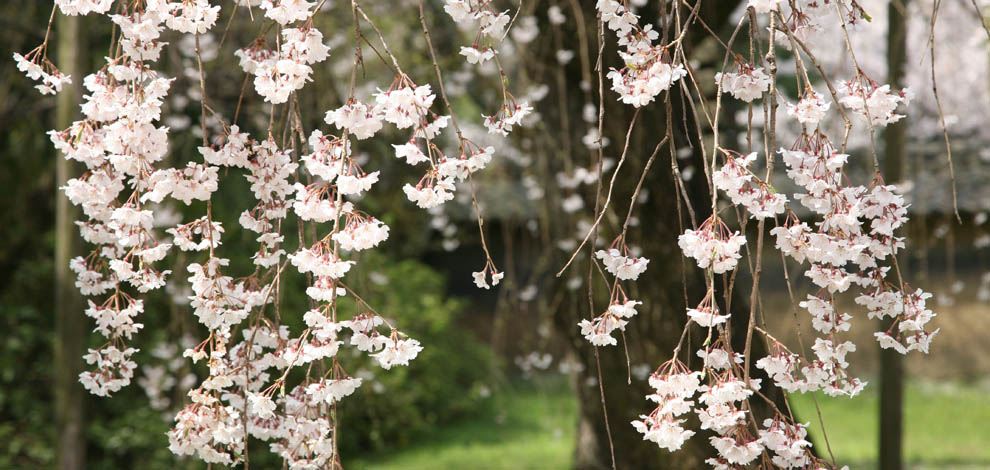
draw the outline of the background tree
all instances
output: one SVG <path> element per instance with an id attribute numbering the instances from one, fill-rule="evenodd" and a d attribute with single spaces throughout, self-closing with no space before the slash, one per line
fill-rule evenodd
<path id="1" fill-rule="evenodd" d="M 880 373 L 879 388 L 880 392 L 879 461 L 881 470 L 901 470 L 903 466 L 903 410 L 904 376 L 902 355 L 891 349 L 880 349 Z M 907 55 L 906 41 L 907 37 L 907 6 L 910 0 L 890 0 L 888 7 L 888 25 L 887 40 L 888 82 L 895 88 L 904 87 L 903 81 Z M 884 175 L 890 183 L 897 184 L 903 182 L 907 121 L 902 120 L 888 126 L 884 133 Z"/>
<path id="2" fill-rule="evenodd" d="M 606 84 L 603 98 L 605 121 L 603 136 L 609 143 L 602 154 L 614 164 L 624 151 L 627 162 L 612 198 L 616 208 L 606 216 L 595 246 L 591 243 L 550 291 L 569 292 L 559 306 L 552 309 L 554 326 L 565 335 L 583 367 L 576 384 L 580 410 L 576 451 L 577 468 L 611 468 L 613 448 L 616 468 L 697 468 L 716 453 L 696 420 L 691 420 L 691 428 L 700 433 L 677 452 L 665 452 L 646 440 L 629 423 L 645 412 L 644 398 L 649 389 L 643 375 L 631 380 L 630 364 L 659 364 L 667 360 L 680 341 L 690 301 L 705 296 L 705 278 L 684 264 L 676 239 L 686 228 L 694 228 L 711 214 L 704 201 L 712 194 L 703 176 L 687 177 L 683 189 L 677 186 L 674 175 L 682 176 L 678 167 L 704 168 L 700 146 L 710 145 L 711 131 L 698 138 L 697 109 L 690 108 L 687 102 L 698 99 L 688 85 L 671 87 L 669 100 L 663 94 L 655 105 L 635 110 L 617 100 Z M 547 195 L 544 201 L 551 241 L 574 237 L 574 221 L 558 211 L 565 194 L 555 186 L 559 173 L 573 173 L 577 167 L 596 171 L 599 153 L 581 143 L 588 126 L 580 117 L 587 103 L 598 107 L 596 53 L 603 46 L 601 73 L 621 66 L 609 31 L 598 32 L 597 13 L 592 3 L 561 2 L 569 19 L 564 25 L 554 26 L 542 12 L 534 12 L 541 20 L 541 30 L 559 30 L 564 44 L 547 41 L 532 51 L 531 75 L 551 84 L 551 91 L 540 109 L 548 133 L 537 153 L 545 156 L 540 163 Z M 567 290 L 566 281 L 575 278 L 595 283 L 594 308 L 603 309 L 609 299 L 595 272 L 589 272 L 588 257 L 619 234 L 640 175 L 649 164 L 641 186 L 647 190 L 640 194 L 633 212 L 637 222 L 627 237 L 652 258 L 649 268 L 628 296 L 645 302 L 638 316 L 627 326 L 620 347 L 593 348 L 574 325 L 589 316 L 589 293 L 583 288 Z M 684 45 L 704 87 L 704 99 L 714 100 L 715 91 L 710 76 L 721 67 L 725 50 L 701 29 L 689 31 Z M 703 2 L 698 11 L 700 21 L 725 38 L 733 32 L 728 18 L 739 7 L 739 2 Z M 692 352 L 706 340 L 702 333 L 694 330 L 686 338 L 679 357 L 687 364 L 698 363 Z M 577 48 L 584 58 L 555 71 L 558 48 Z M 734 317 L 748 318 L 749 308 L 745 293 L 737 288 L 730 303 Z M 733 347 L 739 352 L 745 348 L 746 322 L 734 322 Z M 552 250 L 551 273 L 566 264 L 572 250 Z M 640 9 L 644 24 L 656 24 L 665 6 Z M 593 193 L 586 195 L 583 213 L 598 207 Z M 731 141 L 738 130 L 729 122 L 723 130 Z M 688 17 L 691 8 L 677 4 L 682 22 Z M 767 407 L 753 410 L 759 422 L 768 412 Z M 605 199 L 605 188 L 598 187 L 598 205 Z M 754 351 L 759 356 L 765 347 L 757 340 Z M 753 370 L 753 377 L 762 377 L 761 371 Z M 603 34 L 604 46 L 598 43 L 599 34 Z M 599 370 L 603 386 L 598 386 Z"/>
<path id="3" fill-rule="evenodd" d="M 75 276 L 69 269 L 69 261 L 82 252 L 74 221 L 79 217 L 79 210 L 71 204 L 60 188 L 78 173 L 78 165 L 71 160 L 55 158 L 56 215 L 55 220 L 55 287 L 56 337 L 55 360 L 56 368 L 55 396 L 56 424 L 58 431 L 58 470 L 75 470 L 85 468 L 85 449 L 83 437 L 83 390 L 77 379 L 81 371 L 84 335 L 79 334 L 87 329 L 84 317 L 78 314 L 85 307 L 74 280 Z M 59 15 L 56 25 L 59 32 L 57 47 L 59 63 L 64 64 L 64 72 L 74 77 L 82 77 L 85 46 L 80 17 Z M 57 97 L 55 128 L 67 128 L 77 119 L 81 90 L 81 80 L 77 79 Z"/>

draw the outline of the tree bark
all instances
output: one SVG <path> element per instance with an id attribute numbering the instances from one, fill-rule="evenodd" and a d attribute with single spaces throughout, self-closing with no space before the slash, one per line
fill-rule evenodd
<path id="1" fill-rule="evenodd" d="M 904 384 L 902 355 L 892 349 L 880 349 L 880 366 L 879 445 L 879 458 L 880 470 L 901 470 L 903 466 L 902 453 L 903 415 L 903 396 Z M 888 32 L 887 41 L 888 81 L 892 89 L 899 89 L 903 86 L 904 68 L 906 61 L 907 5 L 909 0 L 891 0 L 888 6 Z M 904 164 L 906 119 L 887 125 L 884 134 L 884 175 L 886 183 L 893 184 L 902 182 Z M 883 321 L 881 328 L 885 331 L 890 325 L 889 321 Z"/>
<path id="2" fill-rule="evenodd" d="M 81 252 L 81 246 L 74 223 L 79 213 L 59 188 L 76 172 L 75 165 L 55 151 L 56 179 L 55 278 L 56 337 L 55 342 L 55 432 L 57 440 L 57 469 L 62 470 L 79 470 L 85 467 L 85 443 L 83 437 L 83 390 L 77 379 L 82 367 L 83 343 L 87 329 L 84 322 L 82 297 L 74 285 L 74 275 L 69 269 L 69 261 Z M 57 36 L 58 65 L 63 73 L 71 75 L 73 84 L 65 86 L 57 96 L 55 128 L 62 129 L 69 127 L 78 115 L 82 77 L 81 52 L 85 49 L 81 46 L 80 17 L 58 14 L 54 32 Z"/>

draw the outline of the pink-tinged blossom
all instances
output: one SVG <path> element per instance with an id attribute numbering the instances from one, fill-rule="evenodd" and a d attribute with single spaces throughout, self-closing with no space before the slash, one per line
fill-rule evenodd
<path id="1" fill-rule="evenodd" d="M 387 370 L 396 365 L 407 366 L 411 360 L 415 359 L 417 355 L 421 352 L 423 348 L 417 340 L 409 338 L 403 339 L 398 339 L 394 337 L 386 339 L 383 349 L 377 353 L 370 355 L 378 360 L 379 364 L 382 368 Z"/>
<path id="2" fill-rule="evenodd" d="M 753 8 L 755 12 L 761 14 L 779 10 L 779 7 L 783 0 L 748 0 L 747 6 Z"/>
<path id="3" fill-rule="evenodd" d="M 613 248 L 608 250 L 600 250 L 596 252 L 596 257 L 602 260 L 607 271 L 622 280 L 635 280 L 646 270 L 649 260 L 643 257 L 624 256 L 620 250 Z"/>
<path id="4" fill-rule="evenodd" d="M 180 0 L 166 3 L 165 24 L 170 28 L 179 32 L 193 34 L 204 34 L 215 24 L 221 7 L 219 5 L 211 6 L 209 0 Z"/>
<path id="5" fill-rule="evenodd" d="M 425 119 L 428 111 L 436 97 L 433 93 L 429 84 L 420 86 L 413 85 L 410 81 L 407 85 L 400 85 L 386 91 L 380 91 L 375 94 L 376 102 L 374 108 L 374 112 L 381 115 L 384 120 L 395 125 L 399 129 L 408 128 L 422 123 Z"/>
<path id="6" fill-rule="evenodd" d="M 900 104 L 905 105 L 909 104 L 914 95 L 910 87 L 900 91 L 891 91 L 890 85 L 877 86 L 877 84 L 867 77 L 860 75 L 859 77 L 843 82 L 839 87 L 840 103 L 864 119 L 868 117 L 874 126 L 884 126 L 900 120 L 905 116 L 894 112 Z"/>
<path id="7" fill-rule="evenodd" d="M 423 162 L 429 161 L 429 158 L 421 151 L 419 146 L 413 140 L 404 144 L 398 145 L 393 144 L 396 158 L 405 159 L 407 164 L 414 165 Z"/>
<path id="8" fill-rule="evenodd" d="M 426 209 L 439 206 L 448 201 L 452 200 L 454 196 L 453 192 L 455 188 L 453 180 L 448 178 L 431 181 L 425 184 L 421 183 L 415 186 L 407 184 L 403 187 L 403 190 L 409 200 L 415 203 L 418 207 Z"/>
<path id="9" fill-rule="evenodd" d="M 333 404 L 343 398 L 352 394 L 362 383 L 362 378 L 343 378 L 334 380 L 326 379 L 311 384 L 306 387 L 306 392 L 314 402 L 324 402 L 328 404 Z"/>
<path id="10" fill-rule="evenodd" d="M 370 138 L 383 127 L 382 118 L 373 111 L 373 108 L 368 107 L 365 103 L 356 100 L 349 102 L 338 109 L 327 111 L 324 121 L 355 136 L 359 140 Z"/>
<path id="11" fill-rule="evenodd" d="M 794 106 L 787 102 L 787 114 L 796 119 L 802 124 L 811 127 L 815 127 L 825 118 L 826 114 L 832 104 L 824 100 L 822 96 L 815 92 L 809 90 Z"/>
<path id="12" fill-rule="evenodd" d="M 756 440 L 745 442 L 740 442 L 734 437 L 719 437 L 713 436 L 709 438 L 711 443 L 716 449 L 721 457 L 731 464 L 746 465 L 753 461 L 762 453 L 763 449 L 762 445 Z"/>
<path id="13" fill-rule="evenodd" d="M 762 67 L 756 68 L 748 64 L 744 64 L 739 67 L 739 72 L 716 73 L 715 78 L 716 84 L 721 86 L 724 91 L 730 94 L 735 98 L 748 103 L 761 97 L 763 93 L 769 89 L 770 81 L 770 77 L 764 73 Z"/>
<path id="14" fill-rule="evenodd" d="M 351 268 L 356 263 L 353 261 L 345 261 L 337 258 L 332 249 L 327 246 L 323 241 L 310 248 L 301 250 L 288 256 L 293 265 L 302 273 L 312 273 L 317 276 L 324 276 L 336 279 L 343 277 Z"/>
<path id="15" fill-rule="evenodd" d="M 480 48 L 471 46 L 473 47 L 461 47 L 460 51 L 460 55 L 464 56 L 466 60 L 469 64 L 476 64 L 483 63 L 493 58 L 496 53 L 495 49 L 488 47 L 484 47 Z"/>
<path id="16" fill-rule="evenodd" d="M 742 158 L 737 158 L 730 153 L 726 153 L 726 163 L 718 170 L 714 172 L 712 178 L 716 187 L 727 194 L 735 205 L 744 206 L 754 219 L 760 220 L 783 213 L 786 209 L 787 197 L 780 193 L 775 192 L 769 185 L 758 178 L 746 167 L 756 159 L 757 154 L 754 152 Z"/>
<path id="17" fill-rule="evenodd" d="M 497 113 L 491 116 L 482 115 L 483 119 L 483 124 L 490 134 L 506 136 L 511 132 L 516 125 L 520 125 L 523 119 L 532 112 L 533 108 L 527 102 L 519 103 L 514 102 L 510 104 L 504 104 Z"/>
<path id="18" fill-rule="evenodd" d="M 689 438 L 696 433 L 685 429 L 682 425 L 686 420 L 676 417 L 690 411 L 694 403 L 691 399 L 700 387 L 701 372 L 689 372 L 684 364 L 672 360 L 659 367 L 649 378 L 649 384 L 656 392 L 646 397 L 658 405 L 649 415 L 641 415 L 640 419 L 631 422 L 634 428 L 643 435 L 643 439 L 656 443 L 659 447 L 672 451 L 680 449 Z"/>
<path id="19" fill-rule="evenodd" d="M 304 20 L 310 16 L 312 12 L 312 8 L 318 3 L 314 1 L 298 0 L 262 0 L 260 5 L 261 9 L 265 11 L 265 17 L 269 18 L 282 25 L 287 25 L 295 22 Z"/>
<path id="20" fill-rule="evenodd" d="M 121 350 L 111 344 L 99 350 L 88 349 L 88 354 L 82 356 L 88 365 L 95 366 L 95 370 L 80 373 L 79 378 L 82 385 L 91 393 L 98 396 L 109 396 L 130 383 L 137 365 L 130 357 L 139 350 L 132 348 Z"/>
<path id="21" fill-rule="evenodd" d="M 581 330 L 581 334 L 591 343 L 596 346 L 603 346 L 616 345 L 618 340 L 611 334 L 616 330 L 623 330 L 628 321 L 623 320 L 612 314 L 608 314 L 589 320 L 585 319 L 578 323 Z"/>
<path id="22" fill-rule="evenodd" d="M 343 229 L 332 235 L 332 239 L 340 244 L 340 247 L 345 250 L 354 251 L 366 250 L 377 246 L 388 238 L 389 234 L 389 227 L 376 218 L 357 215 L 348 215 Z"/>
<path id="23" fill-rule="evenodd" d="M 114 0 L 56 0 L 55 3 L 59 8 L 61 12 L 68 16 L 87 15 L 91 13 L 102 14 L 106 13 L 113 6 Z"/>
<path id="24" fill-rule="evenodd" d="M 720 220 L 715 222 L 710 218 L 696 231 L 688 229 L 678 238 L 678 245 L 687 257 L 694 258 L 701 269 L 711 269 L 716 273 L 723 273 L 735 269 L 737 262 L 741 257 L 739 252 L 741 247 L 746 241 L 745 237 L 737 232 L 731 233 Z M 717 224 L 717 228 L 712 226 Z"/>

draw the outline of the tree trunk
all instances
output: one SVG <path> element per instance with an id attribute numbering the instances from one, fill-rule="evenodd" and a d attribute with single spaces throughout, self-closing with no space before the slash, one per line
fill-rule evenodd
<path id="1" fill-rule="evenodd" d="M 74 275 L 69 269 L 69 260 L 81 252 L 81 246 L 74 223 L 79 213 L 59 188 L 76 172 L 73 164 L 55 151 L 56 177 L 55 280 L 55 310 L 56 321 L 55 358 L 56 371 L 55 384 L 55 419 L 57 442 L 57 469 L 62 470 L 79 470 L 85 467 L 85 448 L 83 436 L 83 389 L 77 380 L 82 368 L 83 343 L 87 329 L 84 323 L 83 300 L 74 285 Z M 58 14 L 55 32 L 58 42 L 58 65 L 63 73 L 71 75 L 73 83 L 66 86 L 57 97 L 55 128 L 61 130 L 70 126 L 78 113 L 82 76 L 80 53 L 85 49 L 79 45 L 81 36 L 78 16 L 69 16 Z"/>
<path id="2" fill-rule="evenodd" d="M 612 467 L 610 445 L 614 448 L 615 467 L 622 469 L 643 468 L 702 469 L 704 460 L 717 454 L 708 441 L 711 432 L 700 430 L 697 418 L 689 416 L 687 425 L 697 432 L 678 453 L 659 449 L 629 424 L 654 408 L 644 397 L 652 392 L 643 376 L 630 378 L 630 366 L 648 367 L 650 372 L 668 359 L 678 343 L 687 318 L 687 303 L 697 304 L 707 292 L 702 273 L 692 262 L 685 266 L 676 239 L 693 222 L 679 204 L 672 174 L 673 154 L 667 146 L 659 152 L 643 184 L 648 198 L 634 209 L 640 224 L 629 229 L 630 244 L 641 248 L 651 260 L 648 270 L 634 283 L 623 283 L 630 298 L 644 302 L 638 315 L 631 319 L 618 346 L 602 347 L 597 351 L 579 334 L 578 321 L 590 318 L 587 286 L 589 250 L 586 246 L 562 278 L 558 290 L 567 292 L 563 283 L 576 276 L 584 281 L 554 312 L 554 324 L 566 335 L 584 367 L 577 380 L 579 413 L 575 467 L 593 469 Z M 656 102 L 640 109 L 624 164 L 611 199 L 610 215 L 604 217 L 598 241 L 607 247 L 621 225 L 640 174 L 670 125 L 676 149 L 695 148 L 695 154 L 679 163 L 681 167 L 694 166 L 695 177 L 684 183 L 699 224 L 710 215 L 710 195 L 702 169 L 700 146 L 689 108 L 686 114 L 680 88 L 671 89 L 671 122 L 667 123 L 666 92 Z M 577 61 L 566 67 L 566 79 L 553 86 L 540 112 L 553 140 L 544 154 L 557 156 L 539 164 L 549 166 L 548 182 L 560 171 L 569 171 L 575 166 L 594 168 L 598 152 L 587 153 L 580 141 L 590 125 L 581 121 L 582 107 L 589 101 L 598 107 L 597 72 L 586 75 L 596 61 L 598 48 L 594 2 L 579 2 L 583 5 L 584 29 L 588 53 L 586 70 L 582 71 Z M 634 109 L 617 101 L 606 82 L 604 136 L 611 141 L 603 156 L 618 162 Z M 743 352 L 748 318 L 746 267 L 742 262 L 732 302 L 732 348 Z M 685 37 L 685 47 L 699 68 L 721 67 L 724 51 L 705 41 L 706 34 L 700 29 Z M 545 201 L 549 208 L 552 239 L 584 238 L 585 232 L 574 234 L 574 220 L 555 226 L 566 216 L 560 212 L 561 189 L 547 183 Z M 581 20 L 562 25 L 561 43 L 537 45 L 538 64 L 555 64 L 556 49 L 578 48 L 581 31 L 567 31 Z M 705 2 L 698 15 L 714 30 L 722 32 L 738 2 Z M 678 358 L 698 370 L 700 360 L 694 354 L 705 339 L 700 328 L 693 328 Z M 613 32 L 605 30 L 603 74 L 611 67 L 620 68 Z M 595 315 L 604 310 L 608 298 L 596 273 Z M 752 377 L 764 379 L 764 393 L 781 405 L 781 397 L 760 370 L 753 370 Z M 655 23 L 657 10 L 652 3 L 640 11 L 642 24 Z M 754 414 L 759 423 L 769 414 L 767 406 L 753 399 Z M 571 252 L 556 249 L 555 270 L 564 265 Z M 763 342 L 753 341 L 753 357 L 765 355 Z M 595 206 L 593 198 L 580 213 L 590 214 Z M 532 71 L 534 75 L 555 73 L 544 68 Z M 734 141 L 729 129 L 723 129 L 725 141 Z M 581 86 L 582 82 L 591 82 L 591 92 Z M 602 378 L 601 390 L 598 383 L 599 364 Z M 575 148 L 573 155 L 562 149 Z M 572 142 L 561 143 L 570 135 Z M 755 246 L 755 235 L 748 236 Z"/>
<path id="3" fill-rule="evenodd" d="M 899 470 L 903 469 L 902 452 L 903 414 L 903 393 L 904 385 L 902 355 L 892 349 L 880 349 L 880 355 L 879 458 L 880 470 Z M 906 11 L 908 0 L 891 0 L 888 6 L 888 32 L 887 41 L 888 81 L 893 89 L 900 89 L 903 85 L 904 68 L 906 60 Z M 884 178 L 889 185 L 902 182 L 904 161 L 906 120 L 903 119 L 887 126 L 883 136 L 885 145 L 884 158 Z M 889 328 L 889 321 L 883 321 L 882 330 Z"/>

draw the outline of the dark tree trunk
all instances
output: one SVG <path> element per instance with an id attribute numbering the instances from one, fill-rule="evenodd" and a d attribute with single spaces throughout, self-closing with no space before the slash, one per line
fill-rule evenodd
<path id="1" fill-rule="evenodd" d="M 902 456 L 903 412 L 903 393 L 904 385 L 902 356 L 893 349 L 880 349 L 880 363 L 879 460 L 881 470 L 901 470 L 903 466 Z M 888 81 L 893 89 L 900 89 L 903 85 L 904 68 L 906 61 L 907 5 L 909 0 L 892 0 L 888 6 L 888 35 L 887 39 Z M 887 183 L 892 184 L 901 182 L 903 175 L 906 121 L 902 120 L 887 126 L 884 133 L 884 176 Z M 890 323 L 885 320 L 882 329 L 886 330 Z"/>
<path id="2" fill-rule="evenodd" d="M 589 250 L 587 246 L 561 279 L 578 276 L 585 282 L 554 311 L 554 324 L 566 335 L 584 367 L 576 383 L 580 409 L 575 466 L 579 468 L 610 468 L 609 438 L 604 420 L 601 391 L 597 382 L 599 361 L 616 468 L 702 468 L 704 460 L 715 455 L 706 431 L 699 430 L 696 417 L 687 423 L 698 432 L 678 453 L 660 449 L 633 428 L 629 422 L 653 410 L 645 396 L 650 392 L 646 379 L 628 378 L 629 370 L 623 345 L 599 348 L 597 361 L 594 348 L 580 335 L 576 323 L 590 317 L 587 288 Z M 684 266 L 676 238 L 693 223 L 683 207 L 679 210 L 672 170 L 673 153 L 666 146 L 657 156 L 643 184 L 649 198 L 634 210 L 640 224 L 629 229 L 629 244 L 639 246 L 651 260 L 648 270 L 634 283 L 624 283 L 630 298 L 644 302 L 625 330 L 630 365 L 645 364 L 652 370 L 670 358 L 686 322 L 686 300 L 696 305 L 706 293 L 701 271 L 692 263 Z M 695 175 L 685 186 L 700 223 L 710 215 L 710 194 L 703 172 L 695 124 L 678 87 L 671 91 L 671 122 L 667 123 L 666 94 L 661 94 L 656 102 L 641 109 L 630 141 L 627 159 L 617 180 L 610 210 L 619 217 L 605 216 L 599 238 L 606 246 L 618 233 L 643 167 L 670 126 L 677 150 L 694 146 L 694 155 L 678 162 L 682 168 L 693 165 Z M 580 119 L 582 106 L 589 101 L 598 106 L 597 77 L 591 76 L 591 92 L 579 85 L 589 80 L 588 69 L 581 71 L 581 61 L 593 68 L 598 52 L 594 2 L 582 2 L 588 56 L 566 67 L 564 79 L 558 79 L 540 110 L 550 138 L 559 140 L 545 152 L 550 182 L 557 171 L 569 171 L 573 166 L 590 167 L 597 161 L 597 152 L 587 152 L 580 140 L 589 127 Z M 604 134 L 611 142 L 603 154 L 617 162 L 634 109 L 618 101 L 606 82 L 604 104 L 606 114 Z M 749 314 L 746 269 L 742 261 L 732 302 L 732 348 L 742 353 Z M 684 44 L 692 60 L 700 61 L 700 68 L 721 68 L 724 50 L 706 42 L 703 30 L 696 24 L 697 34 L 689 34 Z M 536 64 L 557 64 L 553 55 L 558 48 L 578 49 L 581 31 L 567 31 L 580 21 L 571 11 L 565 11 L 574 21 L 568 22 L 555 43 L 539 45 L 533 53 L 540 56 Z M 566 216 L 559 211 L 560 190 L 548 183 L 546 201 L 550 215 L 551 238 L 582 238 L 585 233 L 573 234 L 573 220 L 556 227 L 554 222 Z M 728 17 L 739 2 L 704 2 L 699 15 L 713 30 L 725 33 Z M 680 359 L 697 369 L 700 361 L 694 354 L 704 340 L 700 328 L 694 328 L 680 353 Z M 621 68 L 612 31 L 605 30 L 604 73 L 611 67 Z M 608 298 L 596 272 L 595 315 L 604 310 Z M 781 398 L 761 371 L 754 370 L 752 376 L 763 379 L 765 393 L 780 404 Z M 641 23 L 654 22 L 659 12 L 653 1 L 648 8 L 640 9 Z M 754 414 L 759 422 L 768 415 L 768 409 L 754 399 Z M 557 70 L 545 68 L 532 71 L 547 83 Z M 761 341 L 753 341 L 753 357 L 761 357 L 765 348 Z M 562 267 L 570 254 L 559 250 L 554 268 Z M 586 200 L 584 215 L 593 212 L 594 199 Z M 755 232 L 746 237 L 755 245 Z M 563 2 L 575 7 L 579 1 Z"/>
<path id="3" fill-rule="evenodd" d="M 84 322 L 82 297 L 74 286 L 75 278 L 69 267 L 69 260 L 82 252 L 74 223 L 79 213 L 59 189 L 77 172 L 73 164 L 55 151 L 56 179 L 55 278 L 55 309 L 56 327 L 55 350 L 55 433 L 57 441 L 57 469 L 62 470 L 79 470 L 85 467 L 85 448 L 83 436 L 83 390 L 77 378 L 82 368 L 83 343 L 87 329 Z M 71 75 L 73 83 L 66 86 L 57 98 L 55 127 L 60 130 L 69 127 L 79 114 L 80 85 L 83 80 L 80 55 L 84 49 L 80 44 L 80 17 L 58 14 L 55 31 L 58 41 L 58 63 L 63 73 Z"/>

